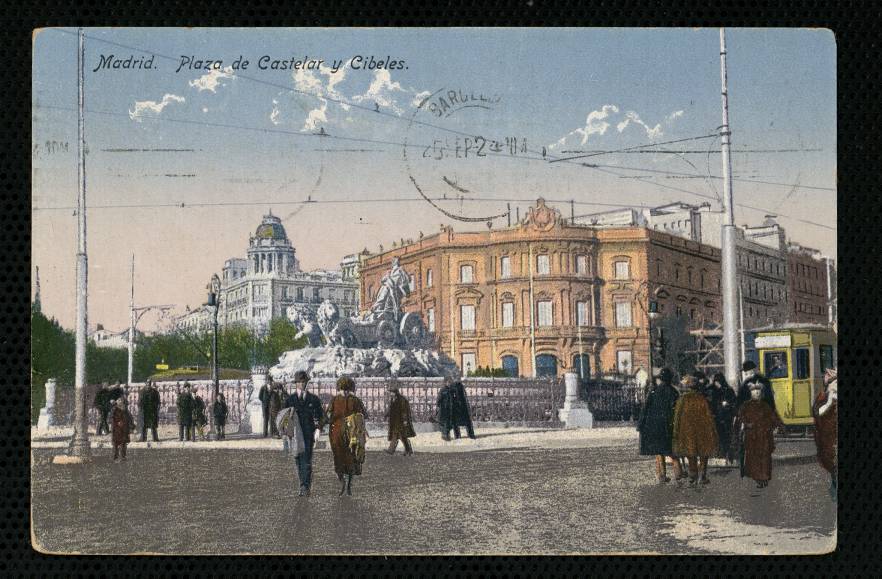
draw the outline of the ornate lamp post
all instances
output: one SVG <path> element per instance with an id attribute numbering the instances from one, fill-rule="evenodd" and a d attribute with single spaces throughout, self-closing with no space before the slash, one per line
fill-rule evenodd
<path id="1" fill-rule="evenodd" d="M 212 364 L 211 373 L 212 387 L 211 406 L 209 410 L 210 432 L 214 432 L 214 426 L 213 411 L 219 391 L 218 343 L 218 326 L 219 304 L 220 280 L 217 274 L 213 274 L 210 282 L 208 286 L 208 306 L 213 308 L 213 326 L 212 349 Z"/>

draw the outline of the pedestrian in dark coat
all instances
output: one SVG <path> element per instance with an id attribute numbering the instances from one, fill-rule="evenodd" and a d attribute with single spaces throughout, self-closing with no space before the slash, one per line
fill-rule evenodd
<path id="1" fill-rule="evenodd" d="M 775 429 L 783 426 L 776 412 L 763 399 L 763 385 L 758 382 L 753 382 L 750 387 L 751 399 L 741 405 L 736 416 L 735 431 L 739 436 L 740 440 L 741 476 L 746 476 L 755 480 L 758 488 L 765 488 L 771 478 L 772 468 L 772 454 L 775 448 L 773 433 Z"/>
<path id="2" fill-rule="evenodd" d="M 138 403 L 141 416 L 141 436 L 140 441 L 144 443 L 147 439 L 147 430 L 152 428 L 153 434 L 153 441 L 158 441 L 158 436 L 157 432 L 160 402 L 160 395 L 157 389 L 151 380 L 148 380 L 144 387 L 139 392 L 139 399 Z"/>
<path id="3" fill-rule="evenodd" d="M 185 382 L 182 391 L 178 393 L 177 402 L 177 406 L 179 429 L 179 440 L 195 441 L 195 433 L 193 427 L 193 420 L 194 400 L 189 382 Z"/>
<path id="4" fill-rule="evenodd" d="M 269 408 L 270 396 L 270 392 L 272 385 L 268 378 L 268 380 L 261 388 L 258 395 L 258 399 L 260 400 L 262 406 L 263 422 L 263 436 L 266 437 L 269 435 L 270 419 Z"/>
<path id="5" fill-rule="evenodd" d="M 673 372 L 668 368 L 662 368 L 658 375 L 654 378 L 652 386 L 647 396 L 637 427 L 640 434 L 640 454 L 655 456 L 657 482 L 663 483 L 671 481 L 666 475 L 666 457 L 671 457 L 676 478 L 682 478 L 682 473 L 678 461 L 673 455 L 672 443 L 673 429 L 673 413 L 679 394 L 672 384 L 673 378 Z"/>
<path id="6" fill-rule="evenodd" d="M 367 419 L 367 413 L 362 401 L 354 395 L 355 383 L 351 378 L 345 376 L 338 379 L 337 386 L 339 393 L 332 398 L 328 405 L 326 413 L 326 420 L 329 425 L 329 439 L 334 461 L 335 472 L 342 484 L 340 494 L 344 493 L 351 495 L 351 485 L 353 477 L 362 473 L 363 449 L 353 448 L 353 442 L 360 445 L 363 433 L 347 432 L 346 420 L 356 414 L 361 414 L 361 424 Z"/>
<path id="7" fill-rule="evenodd" d="M 453 426 L 453 414 L 451 388 L 449 383 L 445 383 L 439 391 L 437 399 L 437 424 L 444 440 L 450 440 L 449 433 Z"/>
<path id="8" fill-rule="evenodd" d="M 831 476 L 830 494 L 832 499 L 836 501 L 838 482 L 837 472 L 838 462 L 838 396 L 837 373 L 836 369 L 830 369 L 825 373 L 824 382 L 826 386 L 826 391 L 820 392 L 813 405 L 814 431 L 818 462 Z"/>
<path id="9" fill-rule="evenodd" d="M 308 391 L 309 375 L 304 371 L 296 371 L 295 376 L 295 390 L 285 399 L 284 408 L 293 407 L 296 411 L 303 438 L 304 446 L 303 452 L 299 456 L 294 448 L 290 451 L 295 454 L 295 460 L 300 485 L 299 496 L 309 496 L 311 492 L 312 468 L 313 451 L 316 440 L 324 427 L 325 417 L 320 398 L 313 393 Z"/>
<path id="10" fill-rule="evenodd" d="M 226 402 L 223 393 L 218 393 L 217 398 L 213 406 L 212 411 L 215 426 L 217 434 L 217 439 L 221 440 L 225 439 L 225 429 L 228 413 L 228 406 Z"/>
<path id="11" fill-rule="evenodd" d="M 205 440 L 205 435 L 204 428 L 207 423 L 207 418 L 205 412 L 205 403 L 202 397 L 197 394 L 193 398 L 193 426 L 195 431 L 193 437 L 195 441 L 197 431 L 201 440 Z"/>
<path id="12" fill-rule="evenodd" d="M 707 400 L 700 390 L 700 381 L 693 376 L 686 376 L 682 381 L 687 391 L 678 398 L 674 414 L 673 437 L 673 448 L 675 455 L 687 458 L 689 472 L 690 484 L 700 483 L 705 484 L 710 483 L 707 474 L 707 458 L 716 453 L 718 445 L 716 426 Z"/>
<path id="13" fill-rule="evenodd" d="M 722 373 L 716 373 L 708 389 L 708 398 L 716 427 L 718 442 L 718 450 L 717 457 L 722 458 L 729 462 L 733 461 L 735 456 L 731 445 L 732 429 L 736 408 L 736 394 L 728 384 L 725 377 Z"/>
<path id="14" fill-rule="evenodd" d="M 391 398 L 389 408 L 387 415 L 388 421 L 388 439 L 390 443 L 386 452 L 391 455 L 395 453 L 399 440 L 403 443 L 405 456 L 413 454 L 412 448 L 409 438 L 416 436 L 412 423 L 412 419 L 409 402 L 400 392 L 397 384 L 391 384 L 388 388 L 391 394 Z"/>
<path id="15" fill-rule="evenodd" d="M 100 435 L 110 433 L 110 428 L 108 424 L 108 416 L 111 410 L 112 404 L 109 398 L 109 384 L 105 382 L 100 385 L 96 393 L 93 405 L 98 412 L 98 425 L 96 431 L 96 435 Z"/>
<path id="16" fill-rule="evenodd" d="M 274 382 L 270 389 L 268 397 L 268 409 L 271 435 L 274 437 L 280 438 L 276 424 L 276 419 L 283 406 L 282 390 L 280 385 Z"/>
<path id="17" fill-rule="evenodd" d="M 461 438 L 460 427 L 465 427 L 468 437 L 472 439 L 476 438 L 474 432 L 468 403 L 464 387 L 461 381 L 454 381 L 447 387 L 443 388 L 439 394 L 438 404 L 439 408 L 439 419 L 442 430 L 442 437 L 446 440 L 450 440 L 450 430 L 453 430 L 455 438 Z"/>
<path id="18" fill-rule="evenodd" d="M 125 399 L 121 397 L 116 399 L 111 416 L 112 442 L 114 450 L 113 459 L 116 463 L 120 460 L 126 461 L 126 451 L 131 431 L 133 428 L 133 419 L 126 406 Z"/>

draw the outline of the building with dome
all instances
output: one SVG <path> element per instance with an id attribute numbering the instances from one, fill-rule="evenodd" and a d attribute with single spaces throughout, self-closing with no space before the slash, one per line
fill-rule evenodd
<path id="1" fill-rule="evenodd" d="M 314 311 L 325 298 L 336 304 L 345 316 L 358 312 L 358 281 L 350 276 L 344 276 L 342 271 L 332 270 L 302 271 L 294 248 L 279 217 L 268 212 L 250 237 L 246 258 L 235 257 L 225 260 L 220 277 L 219 311 L 218 316 L 219 326 L 242 324 L 258 330 L 265 328 L 272 318 L 287 317 L 289 308 Z M 201 306 L 185 313 L 176 320 L 176 328 L 199 332 L 210 329 L 212 319 L 211 308 Z M 347 264 L 347 271 L 351 271 L 351 266 Z"/>

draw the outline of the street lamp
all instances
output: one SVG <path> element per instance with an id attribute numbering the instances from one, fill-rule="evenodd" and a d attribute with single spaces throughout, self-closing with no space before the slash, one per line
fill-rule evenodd
<path id="1" fill-rule="evenodd" d="M 213 308 L 213 328 L 212 351 L 212 364 L 211 377 L 213 385 L 212 390 L 211 406 L 209 412 L 210 427 L 208 431 L 213 432 L 214 428 L 213 410 L 216 403 L 219 390 L 218 349 L 218 324 L 219 304 L 220 280 L 217 274 L 213 274 L 210 282 L 208 286 L 208 306 Z"/>

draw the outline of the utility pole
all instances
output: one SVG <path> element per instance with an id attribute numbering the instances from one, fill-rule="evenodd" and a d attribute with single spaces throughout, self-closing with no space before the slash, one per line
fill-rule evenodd
<path id="1" fill-rule="evenodd" d="M 135 316 L 134 293 L 134 254 L 132 254 L 131 267 L 131 283 L 130 306 L 130 325 L 128 337 L 128 360 L 127 385 L 131 387 L 133 380 L 133 365 L 134 343 L 134 336 L 136 321 Z"/>
<path id="2" fill-rule="evenodd" d="M 533 258 L 532 243 L 528 243 L 529 263 L 529 290 L 530 312 L 530 331 L 532 378 L 537 378 L 535 339 L 535 310 L 534 293 L 533 270 Z"/>
<path id="3" fill-rule="evenodd" d="M 827 282 L 828 324 L 831 328 L 834 328 L 834 322 L 835 318 L 834 316 L 835 300 L 833 294 L 833 273 L 832 258 L 828 257 L 825 257 L 825 261 Z"/>
<path id="4" fill-rule="evenodd" d="M 720 129 L 722 166 L 724 191 L 723 198 L 723 216 L 721 236 L 721 283 L 723 318 L 723 336 L 725 375 L 730 385 L 735 389 L 739 383 L 741 354 L 740 349 L 738 320 L 736 234 L 735 230 L 730 151 L 731 147 L 728 108 L 727 53 L 726 49 L 725 28 L 720 28 L 721 91 L 722 123 Z"/>
<path id="5" fill-rule="evenodd" d="M 78 245 L 76 257 L 76 277 L 77 283 L 76 306 L 75 369 L 74 383 L 75 391 L 74 429 L 69 451 L 71 462 L 87 462 L 91 457 L 85 396 L 87 334 L 88 322 L 87 307 L 88 285 L 88 267 L 86 233 L 86 185 L 84 107 L 84 31 L 79 27 L 78 34 L 78 192 L 77 208 L 78 226 Z"/>

